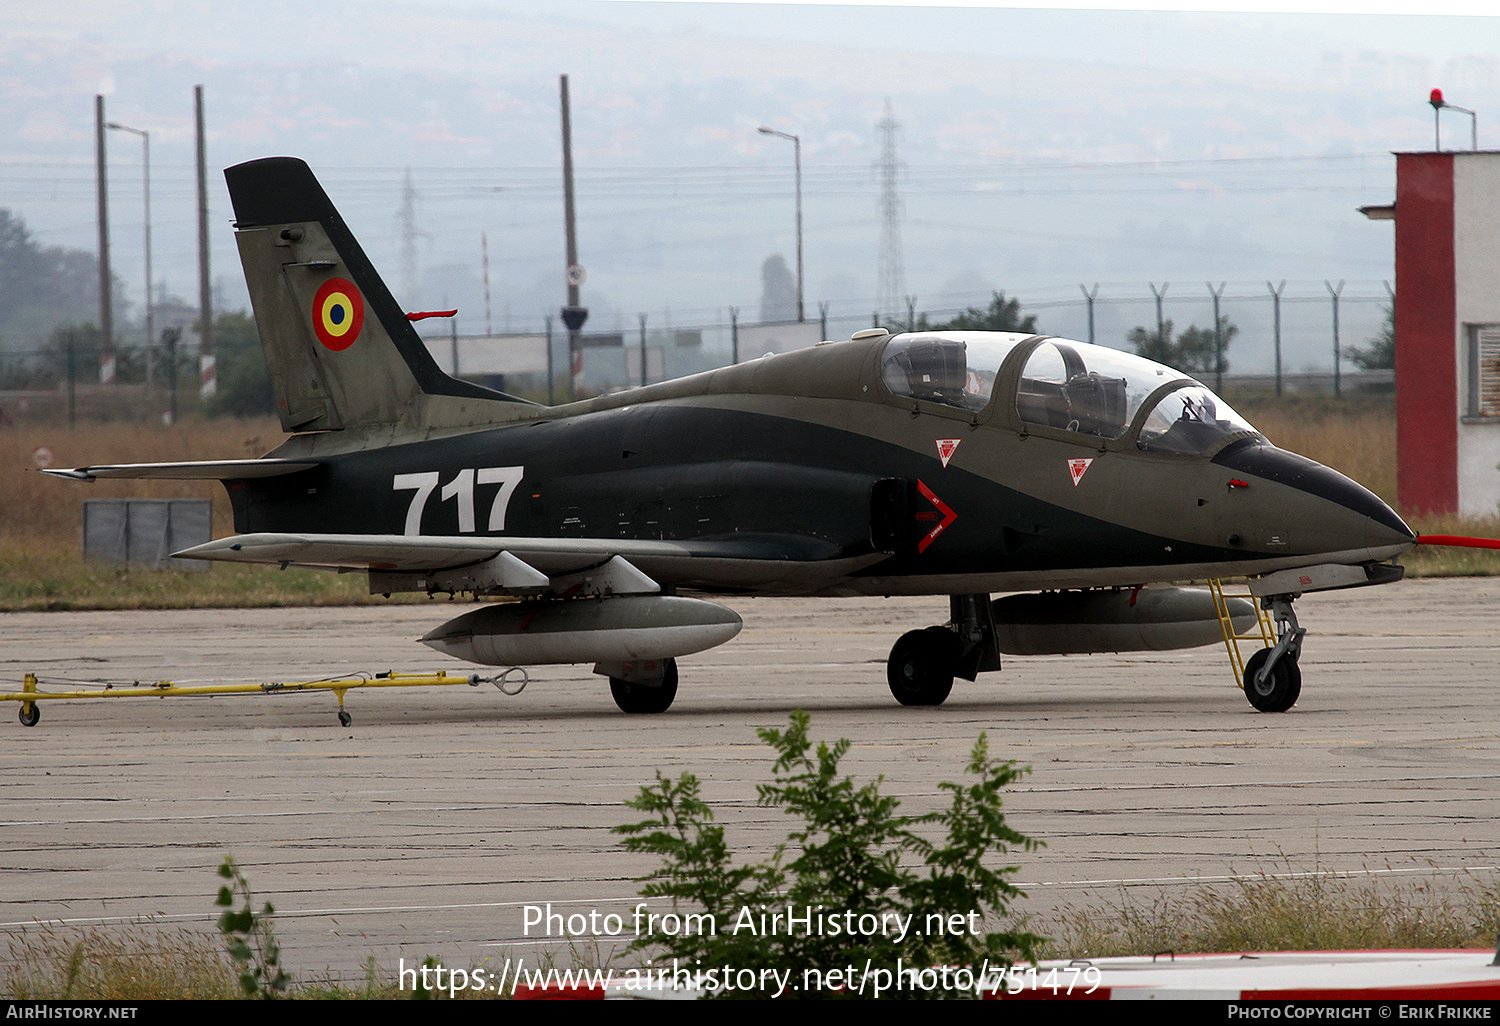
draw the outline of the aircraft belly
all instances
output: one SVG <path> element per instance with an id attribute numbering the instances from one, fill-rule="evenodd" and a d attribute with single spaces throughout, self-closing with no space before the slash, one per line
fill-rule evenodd
<path id="1" fill-rule="evenodd" d="M 1274 571 L 1330 563 L 1351 565 L 1394 558 L 1409 546 L 1401 545 L 1382 548 L 1364 548 L 1312 554 L 1165 565 L 1063 568 L 1043 570 L 934 575 L 917 574 L 892 577 L 877 575 L 850 578 L 845 595 L 909 595 L 991 593 L 1093 587 L 1130 587 L 1135 585 L 1260 575 Z"/>

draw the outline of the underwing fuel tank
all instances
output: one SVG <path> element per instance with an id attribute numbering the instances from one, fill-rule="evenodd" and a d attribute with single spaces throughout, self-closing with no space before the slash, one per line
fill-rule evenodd
<path id="1" fill-rule="evenodd" d="M 644 660 L 661 660 L 706 650 L 731 640 L 741 631 L 742 621 L 736 612 L 711 602 L 674 596 L 653 595 L 529 602 L 493 605 L 466 613 L 425 634 L 420 641 L 441 652 L 474 663 L 505 666 L 578 663 L 621 663 Z"/>
<path id="2" fill-rule="evenodd" d="M 1093 589 L 1004 596 L 992 603 L 998 648 L 1003 652 L 1016 655 L 1068 654 L 1164 650 L 1197 647 L 1224 640 L 1211 591 L 1197 588 L 1165 587 L 1136 589 Z M 1253 628 L 1256 616 L 1254 604 L 1243 598 L 1226 598 L 1237 633 Z"/>

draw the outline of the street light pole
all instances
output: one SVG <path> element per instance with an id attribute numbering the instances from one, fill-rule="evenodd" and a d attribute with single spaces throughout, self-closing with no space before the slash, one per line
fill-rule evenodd
<path id="1" fill-rule="evenodd" d="M 800 136 L 775 130 L 768 127 L 763 126 L 758 129 L 760 133 L 788 139 L 794 142 L 795 177 L 796 187 L 796 247 L 797 269 L 797 319 L 799 323 L 804 322 L 804 278 L 803 255 L 802 200 L 800 153 Z"/>
<path id="2" fill-rule="evenodd" d="M 146 384 L 150 385 L 153 379 L 154 325 L 154 308 L 152 296 L 152 267 L 149 132 L 112 121 L 105 124 L 107 128 L 126 132 L 140 136 L 143 142 L 144 235 L 145 267 Z"/>
<path id="3" fill-rule="evenodd" d="M 112 282 L 110 261 L 106 144 L 105 103 L 103 95 L 96 95 L 95 112 L 97 207 L 100 289 L 99 295 L 100 311 L 100 324 L 99 379 L 101 384 L 113 384 L 115 376 L 115 359 L 113 343 Z"/>

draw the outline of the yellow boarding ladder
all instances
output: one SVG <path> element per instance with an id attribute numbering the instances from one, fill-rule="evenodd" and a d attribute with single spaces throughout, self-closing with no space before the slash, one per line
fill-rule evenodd
<path id="1" fill-rule="evenodd" d="M 1257 647 L 1272 647 L 1275 643 L 1274 625 L 1269 613 L 1249 591 L 1248 580 L 1230 586 L 1233 590 L 1227 590 L 1222 579 L 1210 579 L 1208 583 L 1213 596 L 1231 666 L 1238 686 L 1243 690 L 1245 661 L 1240 652 L 1240 642 L 1255 642 Z M 1255 626 L 1242 633 L 1238 631 L 1231 619 L 1228 602 L 1229 598 L 1246 598 L 1253 604 L 1257 614 Z"/>

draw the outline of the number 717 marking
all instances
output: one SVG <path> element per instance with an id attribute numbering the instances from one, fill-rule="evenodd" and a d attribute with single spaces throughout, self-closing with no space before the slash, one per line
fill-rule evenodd
<path id="1" fill-rule="evenodd" d="M 476 531 L 475 486 L 498 484 L 499 488 L 490 509 L 487 531 L 504 531 L 509 502 L 524 475 L 524 466 L 468 468 L 458 471 L 454 479 L 441 489 L 440 501 L 456 500 L 459 532 L 472 533 Z M 428 500 L 439 484 L 440 474 L 433 471 L 393 475 L 393 491 L 415 490 L 406 516 L 404 534 L 411 536 L 420 535 L 422 517 Z"/>

